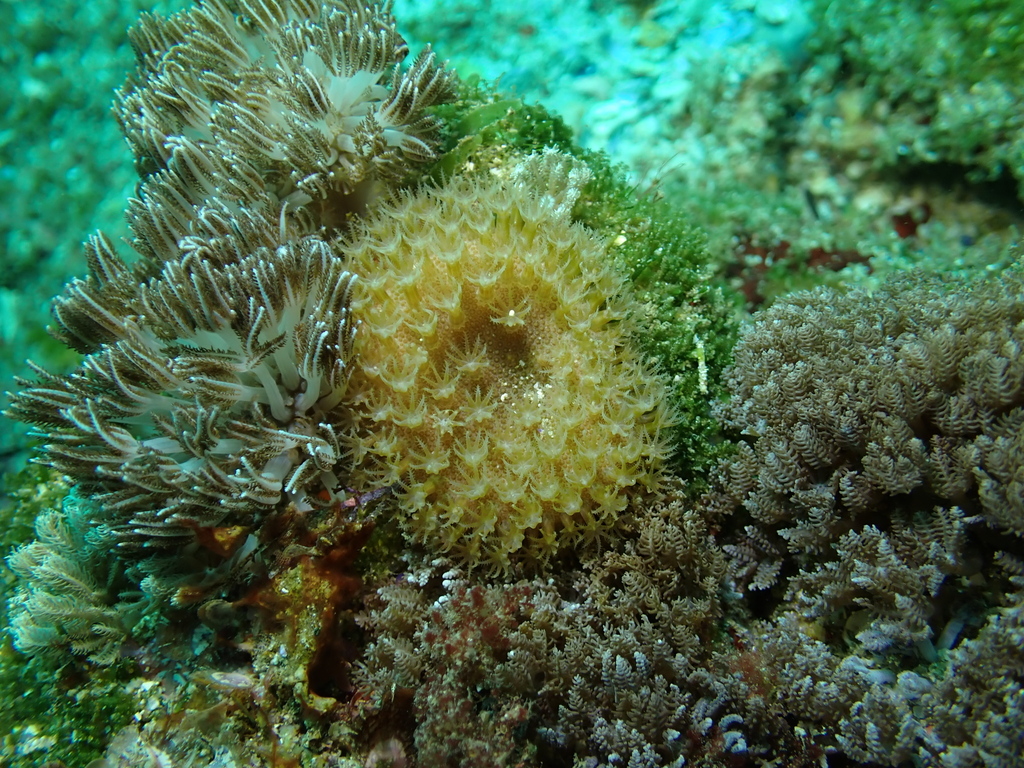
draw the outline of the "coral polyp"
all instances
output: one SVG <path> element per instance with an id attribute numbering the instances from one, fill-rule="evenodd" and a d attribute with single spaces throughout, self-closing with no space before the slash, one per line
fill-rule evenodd
<path id="1" fill-rule="evenodd" d="M 179 145 L 217 146 L 220 153 L 232 153 L 257 168 L 277 196 L 300 205 L 330 196 L 345 196 L 367 181 L 405 177 L 413 164 L 433 159 L 437 122 L 423 109 L 453 96 L 454 75 L 438 65 L 428 45 L 405 72 L 399 66 L 408 53 L 386 4 L 300 0 L 232 3 L 214 0 L 167 18 L 145 13 L 129 35 L 138 60 L 138 72 L 119 94 L 117 114 L 141 169 L 166 168 Z"/>
<path id="2" fill-rule="evenodd" d="M 220 270 L 193 259 L 167 263 L 160 275 L 140 288 L 138 297 L 115 289 L 131 283 L 132 274 L 98 238 L 93 252 L 102 255 L 89 279 L 74 282 L 56 306 L 60 334 L 93 349 L 73 375 L 62 378 L 38 369 L 41 378 L 13 397 L 10 414 L 38 426 L 47 439 L 44 461 L 75 480 L 83 492 L 104 505 L 107 526 L 116 532 L 122 545 L 165 548 L 191 542 L 197 528 L 229 524 L 248 525 L 287 498 L 307 508 L 337 489 L 343 460 L 338 435 L 344 423 L 336 407 L 345 394 L 353 329 L 348 318 L 348 299 L 354 278 L 321 240 L 308 237 L 274 250 L 255 248 L 252 255 Z"/>
<path id="3" fill-rule="evenodd" d="M 530 157 L 500 179 L 455 178 L 438 190 L 401 196 L 369 220 L 349 245 L 350 269 L 362 277 L 353 294 L 353 314 L 361 324 L 355 340 L 352 400 L 356 413 L 354 447 L 357 475 L 364 483 L 396 484 L 412 538 L 471 563 L 506 570 L 518 550 L 544 561 L 565 545 L 598 538 L 609 529 L 636 489 L 656 487 L 667 448 L 659 433 L 671 420 L 662 379 L 639 359 L 628 338 L 634 329 L 631 299 L 601 240 L 570 219 L 570 210 L 589 174 L 566 156 L 550 153 Z"/>

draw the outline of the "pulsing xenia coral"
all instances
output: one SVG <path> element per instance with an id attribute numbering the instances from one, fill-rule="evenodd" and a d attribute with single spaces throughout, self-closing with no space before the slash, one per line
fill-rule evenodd
<path id="1" fill-rule="evenodd" d="M 63 378 L 41 372 L 42 381 L 13 397 L 12 414 L 44 428 L 46 462 L 75 480 L 80 490 L 102 503 L 108 525 L 124 537 L 124 541 L 161 547 L 190 538 L 194 527 L 252 523 L 256 514 L 279 503 L 286 494 L 304 506 L 318 503 L 317 492 L 339 486 L 335 468 L 341 460 L 338 406 L 346 390 L 353 327 L 347 312 L 352 276 L 325 243 L 313 237 L 274 249 L 254 248 L 252 256 L 216 270 L 209 261 L 169 262 L 159 276 L 142 287 L 137 298 L 118 310 L 85 281 L 78 281 L 58 307 L 58 318 L 76 317 L 92 310 L 104 339 L 71 376 Z M 102 272 L 120 282 L 126 269 L 99 239 L 91 253 L 101 255 Z M 91 329 L 76 325 L 63 331 L 81 337 Z"/>
<path id="2" fill-rule="evenodd" d="M 361 323 L 355 346 L 353 451 L 362 483 L 398 483 L 409 532 L 418 540 L 468 561 L 505 569 L 517 550 L 545 559 L 565 545 L 596 538 L 609 529 L 635 488 L 655 488 L 668 449 L 660 431 L 671 421 L 662 380 L 639 359 L 630 342 L 632 304 L 623 279 L 609 263 L 604 244 L 570 218 L 570 210 L 588 176 L 585 168 L 563 155 L 551 153 L 529 157 L 499 181 L 457 177 L 439 189 L 401 196 L 365 222 L 348 246 L 351 269 L 361 276 L 353 297 L 353 313 Z"/>
<path id="3" fill-rule="evenodd" d="M 260 520 L 289 502 L 299 511 L 334 502 L 350 467 L 341 442 L 349 420 L 343 400 L 346 395 L 354 326 L 348 308 L 354 279 L 333 235 L 378 183 L 387 185 L 433 157 L 436 124 L 424 109 L 452 95 L 453 75 L 436 65 L 428 49 L 407 71 L 398 68 L 407 51 L 385 6 L 339 2 L 215 0 L 167 19 L 146 15 L 130 35 L 138 58 L 136 73 L 118 95 L 117 111 L 143 179 L 128 209 L 135 263 L 123 261 L 103 234 L 93 237 L 85 248 L 91 276 L 72 282 L 54 303 L 55 335 L 86 358 L 69 377 L 36 369 L 39 379 L 12 397 L 11 416 L 35 424 L 46 440 L 40 460 L 70 477 L 85 514 L 70 520 L 68 507 L 51 515 L 52 529 L 81 534 L 84 549 L 65 558 L 60 537 L 46 534 L 11 560 L 27 584 L 12 623 L 20 647 L 82 650 L 96 660 L 110 660 L 134 622 L 115 610 L 116 622 L 83 621 L 80 617 L 130 600 L 119 591 L 182 602 L 239 579 L 260 537 Z M 61 587 L 69 567 L 112 589 L 103 571 L 118 576 L 118 594 Z"/>
<path id="4" fill-rule="evenodd" d="M 753 586 L 768 587 L 787 561 L 800 564 L 800 573 L 788 568 L 789 592 L 814 620 L 855 608 L 871 618 L 855 637 L 874 653 L 929 641 L 956 606 L 952 598 L 981 569 L 992 566 L 977 554 L 980 522 L 1002 537 L 999 548 L 1018 557 L 1024 535 L 1024 273 L 1018 265 L 968 280 L 908 274 L 891 279 L 871 295 L 822 289 L 794 293 L 767 310 L 745 332 L 735 350 L 735 363 L 728 375 L 733 397 L 719 409 L 725 423 L 749 439 L 723 467 L 721 478 L 728 497 L 750 519 L 743 537 L 726 549 L 748 573 L 756 562 Z"/>
<path id="5" fill-rule="evenodd" d="M 101 234 L 85 249 L 93 275 L 73 282 L 54 304 L 57 336 L 88 357 L 70 378 L 46 374 L 13 399 L 12 415 L 40 426 L 48 441 L 43 460 L 70 476 L 84 495 L 100 501 L 104 526 L 119 533 L 121 544 L 167 546 L 188 541 L 196 527 L 249 523 L 286 498 L 306 507 L 331 499 L 345 469 L 339 440 L 352 334 L 347 305 L 353 279 L 325 228 L 339 226 L 357 187 L 394 178 L 433 155 L 435 122 L 422 110 L 451 94 L 452 77 L 426 51 L 407 72 L 398 68 L 407 51 L 384 6 L 298 1 L 212 2 L 169 18 L 145 15 L 131 34 L 138 70 L 119 95 L 117 111 L 144 178 L 127 212 L 139 261 L 128 268 Z"/>
<path id="6" fill-rule="evenodd" d="M 408 175 L 411 164 L 433 158 L 437 122 L 422 110 L 452 96 L 454 75 L 438 66 L 428 45 L 407 71 L 398 67 L 408 51 L 385 4 L 345 0 L 323 3 L 306 0 L 271 0 L 264 2 L 209 0 L 195 9 L 167 18 L 144 14 L 129 34 L 139 62 L 138 76 L 120 93 L 118 112 L 125 133 L 143 170 L 167 166 L 179 145 L 216 146 L 221 156 L 236 155 L 257 169 L 275 196 L 299 205 L 326 199 L 329 206 L 376 178 L 399 179 Z"/>

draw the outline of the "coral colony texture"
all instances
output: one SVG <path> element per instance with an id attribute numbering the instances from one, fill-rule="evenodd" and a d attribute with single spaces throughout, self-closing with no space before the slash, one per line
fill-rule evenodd
<path id="1" fill-rule="evenodd" d="M 12 507 L 0 509 L 9 600 L 0 659 L 0 764 L 57 768 L 617 768 L 817 766 L 1020 767 L 1024 721 L 1024 273 L 1019 250 L 1004 248 L 996 266 L 973 275 L 899 274 L 868 290 L 822 287 L 783 295 L 735 331 L 743 298 L 718 281 L 713 255 L 671 201 L 637 193 L 601 154 L 579 149 L 557 117 L 480 82 L 463 82 L 427 48 L 411 60 L 387 3 L 213 0 L 172 16 L 145 14 L 130 33 L 137 68 L 117 94 L 115 111 L 140 177 L 128 210 L 128 248 L 99 233 L 84 245 L 89 271 L 54 300 L 52 334 L 79 358 L 68 374 L 36 366 L 11 395 L 7 415 L 35 428 L 39 464 L 7 481 Z"/>
<path id="2" fill-rule="evenodd" d="M 136 260 L 129 266 L 101 233 L 85 246 L 91 276 L 72 282 L 53 306 L 56 336 L 86 356 L 80 367 L 66 378 L 46 374 L 13 398 L 10 414 L 38 426 L 47 438 L 43 461 L 74 480 L 77 493 L 103 514 L 94 521 L 96 536 L 112 537 L 117 550 L 173 560 L 170 550 L 189 549 L 200 529 L 217 540 L 213 550 L 241 542 L 250 527 L 284 501 L 304 510 L 328 504 L 343 491 L 350 450 L 343 444 L 350 419 L 341 404 L 346 394 L 355 325 L 348 310 L 354 277 L 336 243 L 337 229 L 328 225 L 349 205 L 361 205 L 376 185 L 431 157 L 436 125 L 422 109 L 450 95 L 453 78 L 425 51 L 407 71 L 397 66 L 407 52 L 382 8 L 255 4 L 237 15 L 219 2 L 167 19 L 145 16 L 131 33 L 139 70 L 119 94 L 117 112 L 143 178 L 128 211 Z M 29 610 L 14 619 L 20 645 L 37 643 L 36 614 Z M 40 537 L 56 546 L 60 533 Z M 46 623 L 56 643 L 64 636 Z M 180 567 L 167 561 L 162 573 Z"/>
<path id="3" fill-rule="evenodd" d="M 354 350 L 359 366 L 351 387 L 357 434 L 368 435 L 355 443 L 358 484 L 396 484 L 412 537 L 467 562 L 508 569 L 509 554 L 525 550 L 545 560 L 565 544 L 598 539 L 609 530 L 634 487 L 654 489 L 669 447 L 658 436 L 670 420 L 663 383 L 641 360 L 629 343 L 632 308 L 621 276 L 609 262 L 605 245 L 568 215 L 587 177 L 583 167 L 558 156 L 533 156 L 514 168 L 509 182 L 458 180 L 428 194 L 404 196 L 368 220 L 349 250 L 350 268 L 360 276 L 351 311 L 361 320 Z"/>

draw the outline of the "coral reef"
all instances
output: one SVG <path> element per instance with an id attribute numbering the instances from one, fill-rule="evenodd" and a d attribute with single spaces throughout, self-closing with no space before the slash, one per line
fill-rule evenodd
<path id="1" fill-rule="evenodd" d="M 13 397 L 10 415 L 36 425 L 49 441 L 43 460 L 73 478 L 82 494 L 103 506 L 97 534 L 113 533 L 120 549 L 178 549 L 213 529 L 253 526 L 263 514 L 286 500 L 308 509 L 334 500 L 346 474 L 339 438 L 346 414 L 336 407 L 345 395 L 353 329 L 348 313 L 352 277 L 326 228 L 344 225 L 343 203 L 417 164 L 431 159 L 435 123 L 423 108 L 449 96 L 453 78 L 426 51 L 408 71 L 398 65 L 407 52 L 382 7 L 299 3 L 239 4 L 238 14 L 215 2 L 167 19 L 146 15 L 132 34 L 139 70 L 118 96 L 118 113 L 144 179 L 127 212 L 138 260 L 129 267 L 101 233 L 85 247 L 92 275 L 72 282 L 54 305 L 57 338 L 88 357 L 66 378 L 35 369 L 41 379 Z M 276 137 L 266 146 L 244 129 L 247 115 Z"/>
<path id="2" fill-rule="evenodd" d="M 744 257 L 751 304 L 771 298 L 756 274 L 792 270 L 790 248 L 838 268 L 873 263 L 861 249 L 763 239 L 727 227 L 711 241 L 655 189 L 640 193 L 602 156 L 580 149 L 558 117 L 478 83 L 461 83 L 425 49 L 408 68 L 389 5 L 301 0 L 213 0 L 173 17 L 146 15 L 130 35 L 139 65 L 115 104 L 142 180 L 128 209 L 132 253 L 124 258 L 104 234 L 86 243 L 89 277 L 71 282 L 53 306 L 55 336 L 84 357 L 67 376 L 37 365 L 8 411 L 43 434 L 42 471 L 18 478 L 14 507 L 0 507 L 10 598 L 0 660 L 0 761 L 18 768 L 161 765 L 332 768 L 419 766 L 630 768 L 847 765 L 948 767 L 1019 764 L 1024 570 L 1022 270 L 1019 265 L 970 278 L 905 276 L 871 291 L 820 289 L 780 298 L 744 328 L 734 354 L 734 305 L 709 264 L 731 249 Z M 781 71 L 748 59 L 743 84 L 708 65 L 698 73 L 732 96 L 715 110 L 695 101 L 692 126 L 733 111 L 721 136 L 744 132 L 767 148 L 784 111 L 777 103 L 750 129 L 744 125 Z M 922 245 L 924 222 L 905 214 L 897 237 Z M 810 239 L 827 230 L 827 208 L 809 191 L 803 204 L 820 220 Z M 769 188 L 761 155 L 735 170 Z M 641 38 L 675 18 L 652 5 Z M 988 250 L 1003 265 L 1020 252 Z"/>
<path id="3" fill-rule="evenodd" d="M 123 662 L 109 666 L 85 664 L 67 644 L 49 642 L 53 639 L 46 635 L 46 644 L 27 656 L 13 647 L 14 634 L 7 609 L 0 612 L 0 757 L 13 766 L 35 766 L 49 761 L 74 766 L 102 756 L 109 735 L 130 721 L 136 702 L 125 686 L 130 680 Z M 29 466 L 16 476 L 5 478 L 6 502 L 15 501 L 14 507 L 0 507 L 0 545 L 5 552 L 31 538 L 34 519 L 41 528 L 47 524 L 38 522 L 63 504 L 69 488 L 58 474 L 45 467 Z M 106 563 L 79 559 L 80 552 L 65 543 L 80 537 L 83 527 L 60 537 L 61 551 L 47 550 L 45 546 L 35 548 L 45 557 L 58 557 L 74 566 L 86 566 L 85 580 L 104 589 L 106 572 L 92 573 L 92 564 L 103 568 Z M 13 605 L 34 599 L 46 584 L 23 578 L 17 582 L 7 563 L 0 560 L 0 584 Z M 52 588 L 55 601 L 44 595 L 43 601 L 58 609 L 53 616 L 63 623 L 66 603 L 76 601 L 68 587 L 57 570 Z M 85 612 L 100 617 L 107 627 L 117 625 L 116 613 L 97 601 L 87 605 Z M 94 644 L 95 635 L 84 633 L 90 654 L 118 648 L 117 642 Z M 42 628 L 44 634 L 60 630 L 58 623 Z M 78 664 L 68 665 L 69 659 L 79 660 Z M 80 674 L 88 666 L 88 674 Z"/>
<path id="4" fill-rule="evenodd" d="M 344 407 L 353 332 L 349 303 L 353 279 L 331 233 L 346 223 L 345 206 L 359 207 L 384 186 L 432 158 L 436 124 L 423 109 L 450 94 L 453 78 L 425 52 L 410 71 L 398 67 L 406 52 L 388 13 L 379 6 L 241 3 L 236 16 L 225 4 L 213 3 L 169 19 L 147 16 L 132 36 L 140 69 L 119 95 L 118 112 L 144 179 L 128 211 L 135 261 L 123 261 L 108 238 L 99 233 L 85 245 L 90 277 L 72 281 L 53 306 L 56 338 L 86 357 L 67 377 L 36 368 L 37 382 L 22 381 L 7 413 L 34 425 L 47 441 L 41 460 L 75 482 L 75 496 L 38 517 L 36 539 L 12 553 L 9 565 L 23 580 L 12 596 L 11 631 L 18 649 L 67 662 L 67 654 L 86 654 L 94 664 L 112 664 L 136 644 L 156 641 L 177 608 L 238 594 L 242 586 L 268 577 L 267 565 L 281 570 L 264 595 L 296 579 L 322 585 L 321 614 L 326 644 L 347 591 L 335 589 L 338 532 L 323 538 L 315 568 L 279 550 L 300 545 L 302 525 L 277 541 L 260 525 L 281 510 L 342 509 L 348 465 L 340 440 L 349 420 Z M 259 111 L 264 122 L 278 109 L 289 130 L 307 126 L 283 159 L 225 120 L 238 119 L 242 102 Z M 259 606 L 270 627 L 285 623 L 290 611 L 266 597 Z M 302 684 L 307 701 L 316 700 L 315 684 Z M 313 120 L 331 135 L 326 138 L 304 123 Z M 334 148 L 334 159 L 319 151 L 328 140 Z M 298 632 L 287 639 L 297 647 L 306 637 Z"/>
<path id="5" fill-rule="evenodd" d="M 313 203 L 323 224 L 339 225 L 344 203 L 362 185 L 381 179 L 405 178 L 411 164 L 433 159 L 437 122 L 422 110 L 451 96 L 453 75 L 437 65 L 428 45 L 404 72 L 399 65 L 409 52 L 384 5 L 340 1 L 323 4 L 309 0 L 236 4 L 210 0 L 197 8 L 166 18 L 144 13 L 129 35 L 139 63 L 136 74 L 119 94 L 117 113 L 142 173 L 169 167 L 176 152 L 188 144 L 219 149 L 206 155 L 243 160 L 258 172 L 275 198 L 299 206 Z M 188 169 L 204 177 L 203 165 Z"/>
<path id="6" fill-rule="evenodd" d="M 419 491 L 408 471 L 419 444 L 381 466 L 350 478 L 352 460 L 370 456 L 362 416 L 371 354 L 354 346 L 383 316 L 372 305 L 351 303 L 356 287 L 376 285 L 376 264 L 357 257 L 400 205 L 436 206 L 442 230 L 466 220 L 453 248 L 468 299 L 447 309 L 446 328 L 473 316 L 436 356 L 444 376 L 461 353 L 473 422 L 509 420 L 505 440 L 521 439 L 519 450 L 493 453 L 504 504 L 521 484 L 530 490 L 523 516 L 500 547 L 487 550 L 495 567 L 506 567 L 527 533 L 547 538 L 530 553 L 546 560 L 559 533 L 571 543 L 606 538 L 635 488 L 657 486 L 668 449 L 662 430 L 670 421 L 663 379 L 633 351 L 639 310 L 607 252 L 607 239 L 571 219 L 590 173 L 585 163 L 554 152 L 511 163 L 504 179 L 464 176 L 396 196 L 388 188 L 416 175 L 435 156 L 438 122 L 424 110 L 453 95 L 454 77 L 424 52 L 408 71 L 398 67 L 406 51 L 385 8 L 341 5 L 212 3 L 167 19 L 147 15 L 132 35 L 139 70 L 118 95 L 117 111 L 143 179 L 127 211 L 134 254 L 126 260 L 102 233 L 85 244 L 90 276 L 72 281 L 53 305 L 54 335 L 85 358 L 69 376 L 34 367 L 37 378 L 12 397 L 9 415 L 33 424 L 45 440 L 40 461 L 68 477 L 74 489 L 36 519 L 36 538 L 15 549 L 8 562 L 21 581 L 11 600 L 11 631 L 18 649 L 42 661 L 79 669 L 73 657 L 142 674 L 192 675 L 200 664 L 210 669 L 151 706 L 141 726 L 125 730 L 109 747 L 110 765 L 154 755 L 177 761 L 190 750 L 222 752 L 227 760 L 319 750 L 331 718 L 356 722 L 362 709 L 346 671 L 361 653 L 361 633 L 351 618 L 362 602 L 364 574 L 389 574 L 398 541 L 374 524 L 369 504 Z M 328 744 L 382 759 L 402 747 L 333 730 Z M 556 473 L 516 477 L 536 449 L 544 449 Z M 443 448 L 453 456 L 491 438 L 480 428 Z M 524 718 L 518 705 L 507 708 L 495 732 L 517 733 Z M 401 242 L 417 251 L 432 222 L 412 222 Z M 408 306 L 391 306 L 392 324 L 412 317 Z M 460 258 L 496 246 L 496 260 Z M 406 402 L 398 390 L 387 394 L 393 409 Z M 247 746 L 224 752 L 231 733 Z M 129 695 L 144 698 L 151 686 L 138 684 Z M 476 563 L 478 542 L 460 554 Z M 350 480 L 365 483 L 363 495 L 346 488 Z M 486 221 L 503 210 L 500 228 Z"/>
<path id="7" fill-rule="evenodd" d="M 933 599 L 948 574 L 968 575 L 980 567 L 966 542 L 971 523 L 981 521 L 1002 534 L 999 546 L 1017 551 L 1024 528 L 1020 466 L 1024 387 L 1022 271 L 1015 267 L 993 276 L 959 283 L 937 277 L 909 276 L 893 280 L 875 294 L 821 290 L 794 294 L 762 314 L 735 349 L 735 366 L 729 375 L 733 398 L 721 407 L 722 419 L 745 438 L 722 472 L 727 495 L 743 509 L 742 536 L 731 548 L 737 566 L 757 589 L 770 586 L 787 550 L 805 570 L 789 584 L 814 616 L 824 617 L 845 606 L 864 605 L 873 618 L 858 636 L 872 649 L 928 639 Z"/>
<path id="8" fill-rule="evenodd" d="M 1020 31 L 1024 16 L 1019 6 L 1011 2 L 980 3 L 976 0 L 958 0 L 937 8 L 923 3 L 865 2 L 858 0 L 839 8 L 824 2 L 812 2 L 812 12 L 821 22 L 808 42 L 811 53 L 828 53 L 817 58 L 819 70 L 805 80 L 812 92 L 829 92 L 802 129 L 811 141 L 827 140 L 834 148 L 878 168 L 891 165 L 954 163 L 963 166 L 975 181 L 1011 176 L 1020 191 L 1024 176 L 1020 148 L 1024 139 L 1017 109 L 1021 99 L 1019 48 L 1024 40 Z"/>
<path id="9" fill-rule="evenodd" d="M 58 659 L 67 653 L 87 655 L 96 664 L 111 664 L 116 660 L 127 632 L 122 615 L 133 603 L 127 600 L 118 606 L 118 596 L 113 586 L 119 579 L 116 570 L 102 554 L 111 542 L 100 542 L 95 547 L 84 541 L 89 528 L 84 514 L 69 497 L 62 510 L 46 510 L 36 518 L 36 539 L 15 550 L 8 558 L 8 566 L 21 580 L 21 586 L 13 593 L 10 630 L 19 651 L 29 654 L 39 651 L 54 654 Z"/>
<path id="10" fill-rule="evenodd" d="M 347 309 L 352 277 L 326 243 L 311 237 L 274 248 L 266 244 L 269 232 L 257 231 L 232 243 L 249 256 L 217 270 L 207 244 L 205 258 L 192 253 L 168 264 L 131 299 L 119 287 L 131 277 L 102 240 L 94 241 L 95 254 L 102 253 L 91 281 L 74 283 L 55 310 L 61 336 L 90 353 L 77 372 L 66 378 L 49 377 L 15 396 L 9 413 L 44 429 L 46 462 L 76 480 L 80 489 L 105 507 L 105 526 L 119 537 L 121 546 L 170 547 L 192 539 L 194 528 L 251 524 L 288 495 L 295 503 L 313 505 L 321 488 L 330 494 L 340 483 L 334 468 L 341 462 L 338 416 L 329 415 L 345 394 L 352 332 Z"/>
<path id="11" fill-rule="evenodd" d="M 449 765 L 491 765 L 479 750 L 473 754 L 459 752 L 476 743 L 481 733 L 465 734 L 465 719 L 473 718 L 487 729 L 489 747 L 504 757 L 530 754 L 525 736 L 536 742 L 543 764 L 559 755 L 598 756 L 602 764 L 613 764 L 612 753 L 645 755 L 649 761 L 703 754 L 703 742 L 681 734 L 707 717 L 717 717 L 713 692 L 685 685 L 694 675 L 711 685 L 713 674 L 698 671 L 710 658 L 708 642 L 716 636 L 721 607 L 718 594 L 726 563 L 699 514 L 676 498 L 652 506 L 630 522 L 631 533 L 617 538 L 613 551 L 586 560 L 580 569 L 561 569 L 555 577 L 509 582 L 480 581 L 448 563 L 425 568 L 379 590 L 362 622 L 374 635 L 361 664 L 359 678 L 369 697 L 383 713 L 401 705 L 402 690 L 408 689 L 417 723 L 414 739 L 419 755 L 424 745 L 450 744 L 456 760 Z M 523 721 L 511 742 L 505 730 L 510 716 Z"/>
<path id="12" fill-rule="evenodd" d="M 395 484 L 413 538 L 464 561 L 507 570 L 510 555 L 524 549 L 544 561 L 565 545 L 604 536 L 636 488 L 653 489 L 669 449 L 660 432 L 671 422 L 662 380 L 640 360 L 628 341 L 636 311 L 617 271 L 607 263 L 603 244 L 568 217 L 586 177 L 585 167 L 554 153 L 530 157 L 510 170 L 504 181 L 457 179 L 440 188 L 384 206 L 359 229 L 347 249 L 352 270 L 361 275 L 351 307 L 361 324 L 355 345 L 351 403 L 356 407 L 353 433 L 357 485 Z"/>
<path id="13" fill-rule="evenodd" d="M 554 149 L 588 168 L 590 180 L 577 191 L 570 217 L 606 243 L 606 257 L 629 283 L 636 315 L 631 341 L 640 356 L 659 370 L 668 385 L 667 396 L 675 418 L 663 433 L 674 449 L 665 467 L 688 478 L 693 486 L 702 485 L 704 476 L 721 456 L 723 445 L 715 439 L 719 428 L 710 414 L 710 404 L 721 395 L 720 374 L 729 360 L 737 325 L 732 299 L 713 278 L 709 265 L 714 261 L 705 232 L 678 208 L 677 201 L 637 192 L 637 188 L 606 155 L 580 149 L 562 120 L 539 106 L 499 96 L 479 84 L 464 84 L 459 101 L 439 107 L 436 113 L 456 128 L 448 131 L 445 152 L 430 174 L 440 180 L 471 169 L 475 177 L 503 176 L 524 156 Z"/>
<path id="14" fill-rule="evenodd" d="M 1024 667 L 1024 594 L 1018 589 L 1012 601 L 992 615 L 976 637 L 951 651 L 949 671 L 923 702 L 945 745 L 936 760 L 942 765 L 956 768 L 994 764 L 1011 765 L 1020 760 L 1019 739 L 1024 720 L 1022 671 Z M 1016 587 L 1024 587 L 1024 571 L 1018 562 L 1014 570 Z"/>
<path id="15" fill-rule="evenodd" d="M 966 282 L 918 276 L 899 279 L 874 296 L 818 291 L 778 304 L 742 335 L 730 381 L 735 397 L 721 409 L 750 437 L 721 473 L 728 494 L 710 494 L 698 505 L 683 500 L 674 488 L 663 502 L 640 505 L 603 555 L 586 556 L 578 569 L 561 568 L 550 578 L 496 584 L 438 564 L 379 590 L 364 621 L 372 636 L 359 678 L 383 714 L 405 705 L 399 691 L 410 690 L 416 719 L 410 740 L 450 743 L 462 731 L 435 715 L 441 702 L 482 718 L 521 704 L 538 765 L 634 766 L 783 764 L 814 765 L 835 755 L 862 765 L 1014 765 L 1013 730 L 1020 717 L 1020 648 L 1017 643 L 1021 568 L 1020 518 L 1004 495 L 979 490 L 994 469 L 980 449 L 1003 439 L 1001 456 L 1020 456 L 1000 429 L 1020 409 L 1011 394 L 995 398 L 980 371 L 989 364 L 1017 382 L 1021 272 L 1016 269 Z M 851 427 L 829 463 L 803 453 L 802 475 L 779 477 L 776 457 L 806 432 L 787 418 L 797 413 L 824 426 L 836 421 L 905 436 L 893 427 L 895 408 L 878 402 L 902 390 L 922 395 L 929 407 L 916 414 L 948 452 L 967 445 L 976 460 L 955 505 L 929 469 L 947 466 L 938 452 L 900 488 L 872 486 L 873 507 L 847 507 L 843 478 L 866 474 L 888 454 L 894 466 L 912 436 L 858 448 Z M 969 399 L 977 429 L 940 430 L 944 401 Z M 934 366 L 902 368 L 896 350 L 935 342 Z M 770 498 L 775 517 L 758 519 L 759 507 L 732 512 L 730 505 Z M 825 497 L 830 490 L 832 516 L 817 517 L 800 503 Z M 817 386 L 782 388 L 797 367 Z M 781 574 L 789 589 L 758 592 Z M 840 366 L 855 383 L 825 372 Z M 823 487 L 809 495 L 807 476 Z"/>

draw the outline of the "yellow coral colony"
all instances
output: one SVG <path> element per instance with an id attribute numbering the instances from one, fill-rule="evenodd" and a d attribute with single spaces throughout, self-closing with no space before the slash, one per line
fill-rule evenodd
<path id="1" fill-rule="evenodd" d="M 668 450 L 659 432 L 670 420 L 662 379 L 640 361 L 629 343 L 630 301 L 623 279 L 611 265 L 603 243 L 569 217 L 588 172 L 569 158 L 551 152 L 526 159 L 502 179 L 479 180 L 457 177 L 441 188 L 403 196 L 387 205 L 365 223 L 350 245 L 350 269 L 361 276 L 353 298 L 353 315 L 358 319 L 352 392 L 356 423 L 352 431 L 358 483 L 397 483 L 408 530 L 414 539 L 468 561 L 507 570 L 511 554 L 521 550 L 543 561 L 564 545 L 599 537 L 625 507 L 631 488 L 655 486 Z"/>

